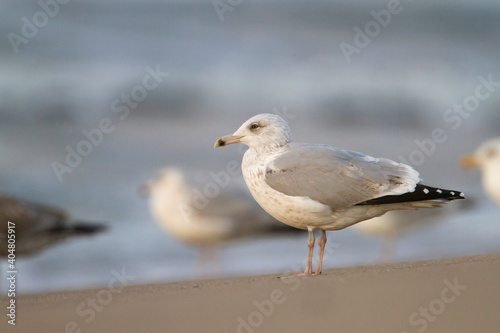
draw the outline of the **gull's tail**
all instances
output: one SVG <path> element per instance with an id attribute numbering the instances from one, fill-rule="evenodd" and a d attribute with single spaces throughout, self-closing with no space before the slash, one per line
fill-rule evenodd
<path id="1" fill-rule="evenodd" d="M 409 203 L 425 201 L 436 201 L 441 202 L 450 201 L 458 199 L 465 199 L 464 195 L 461 191 L 451 190 L 442 189 L 428 186 L 421 184 L 417 184 L 413 192 L 409 192 L 399 195 L 390 195 L 377 198 L 362 202 L 356 205 L 380 205 L 402 203 Z"/>

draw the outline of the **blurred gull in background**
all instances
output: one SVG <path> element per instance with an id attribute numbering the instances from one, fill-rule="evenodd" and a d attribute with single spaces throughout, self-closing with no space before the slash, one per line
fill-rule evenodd
<path id="1" fill-rule="evenodd" d="M 0 256 L 7 256 L 9 252 L 7 247 L 8 243 L 8 235 L 15 234 L 15 255 L 33 255 L 50 246 L 72 237 L 93 235 L 106 229 L 105 225 L 95 223 L 90 223 L 75 221 L 68 216 L 64 211 L 56 208 L 44 205 L 32 203 L 6 196 L 0 195 L 0 221 L 2 222 L 0 228 Z M 9 232 L 9 225 L 13 227 L 14 233 Z"/>
<path id="2" fill-rule="evenodd" d="M 440 209 L 426 209 L 411 211 L 401 210 L 389 212 L 383 215 L 369 220 L 363 221 L 353 226 L 353 230 L 366 236 L 379 238 L 381 242 L 380 258 L 382 262 L 392 262 L 397 260 L 397 242 L 406 235 L 422 230 L 424 228 L 431 228 L 443 221 L 445 216 L 456 213 L 461 210 L 469 208 L 474 204 L 469 197 L 468 200 L 460 201 L 452 205 L 445 205 Z"/>
<path id="3" fill-rule="evenodd" d="M 233 186 L 224 188 L 215 196 L 210 198 L 204 196 L 203 192 L 195 190 L 198 184 L 202 188 L 202 183 L 193 180 L 187 181 L 187 175 L 177 168 L 166 168 L 159 172 L 157 176 L 143 186 L 142 191 L 149 196 L 150 212 L 160 227 L 177 239 L 189 245 L 199 247 L 199 254 L 195 269 L 197 273 L 202 274 L 210 273 L 211 269 L 210 264 L 216 264 L 213 257 L 215 248 L 228 241 L 268 233 L 289 233 L 295 229 L 285 227 L 267 214 L 258 206 L 245 189 Z"/>
<path id="4" fill-rule="evenodd" d="M 497 204 L 500 204 L 500 138 L 495 138 L 485 142 L 472 154 L 462 157 L 461 163 L 463 167 L 476 167 L 480 168 L 482 175 L 482 184 L 485 191 Z"/>

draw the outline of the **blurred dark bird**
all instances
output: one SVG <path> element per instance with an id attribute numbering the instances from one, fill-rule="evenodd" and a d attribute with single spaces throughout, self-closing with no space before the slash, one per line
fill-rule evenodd
<path id="1" fill-rule="evenodd" d="M 15 198 L 0 195 L 0 256 L 6 256 L 9 254 L 8 249 L 8 244 L 13 244 L 13 239 L 15 239 L 15 255 L 33 255 L 50 246 L 72 237 L 93 235 L 106 229 L 103 224 L 81 222 L 72 220 L 64 211 L 53 207 L 29 202 Z"/>
<path id="2" fill-rule="evenodd" d="M 500 138 L 495 138 L 485 142 L 473 153 L 462 157 L 461 162 L 462 166 L 466 168 L 477 167 L 481 170 L 482 176 L 482 184 L 485 191 L 490 197 L 493 200 L 500 205 Z"/>

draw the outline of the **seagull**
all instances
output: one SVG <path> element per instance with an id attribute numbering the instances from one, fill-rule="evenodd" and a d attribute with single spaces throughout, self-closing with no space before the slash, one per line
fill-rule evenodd
<path id="1" fill-rule="evenodd" d="M 178 168 L 169 167 L 162 170 L 141 188 L 142 192 L 149 197 L 149 205 L 151 214 L 161 228 L 178 240 L 191 246 L 199 248 L 198 265 L 211 256 L 215 247 L 230 241 L 259 234 L 274 233 L 286 234 L 294 230 L 283 226 L 259 208 L 252 200 L 247 191 L 236 186 L 227 186 L 220 189 L 218 195 L 205 196 L 202 190 L 205 184 L 186 179 L 186 174 Z M 241 222 L 241 221 L 252 220 L 251 224 Z"/>
<path id="2" fill-rule="evenodd" d="M 215 148 L 237 143 L 243 143 L 249 147 L 243 157 L 242 170 L 245 181 L 253 196 L 263 209 L 279 221 L 299 229 L 308 230 L 308 252 L 305 273 L 297 275 L 319 275 L 322 271 L 322 264 L 327 230 L 340 230 L 365 220 L 380 216 L 389 211 L 398 210 L 438 207 L 447 201 L 465 198 L 462 192 L 428 186 L 420 183 L 419 173 L 410 166 L 383 158 L 376 158 L 356 152 L 320 144 L 300 143 L 292 142 L 291 131 L 286 121 L 276 114 L 259 114 L 249 119 L 233 134 L 220 137 L 215 144 Z M 312 257 L 315 243 L 314 230 L 321 230 L 321 236 L 318 242 L 319 249 L 317 269 L 312 272 Z"/>
<path id="3" fill-rule="evenodd" d="M 0 195 L 0 256 L 6 256 L 10 253 L 8 250 L 8 244 L 14 243 L 11 239 L 15 240 L 15 255 L 31 255 L 59 242 L 74 236 L 82 236 L 91 235 L 102 231 L 106 228 L 103 224 L 80 222 L 74 221 L 63 211 L 59 209 L 45 205 L 33 203 L 8 196 Z"/>
<path id="4" fill-rule="evenodd" d="M 496 203 L 500 205 L 500 138 L 495 138 L 485 142 L 472 154 L 462 156 L 461 163 L 464 168 L 476 167 L 480 168 L 482 175 L 482 184 L 485 191 Z"/>

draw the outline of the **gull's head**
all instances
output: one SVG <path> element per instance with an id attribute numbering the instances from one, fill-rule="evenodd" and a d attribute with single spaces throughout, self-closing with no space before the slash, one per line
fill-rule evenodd
<path id="1" fill-rule="evenodd" d="M 186 186 L 186 184 L 183 173 L 179 169 L 173 168 L 167 168 L 160 171 L 153 179 L 149 180 L 146 184 L 142 186 L 140 190 L 145 196 L 149 196 L 153 197 L 157 195 L 163 196 L 164 195 L 170 195 L 175 196 L 175 194 L 182 192 Z"/>
<path id="2" fill-rule="evenodd" d="M 235 143 L 242 143 L 251 148 L 256 148 L 268 146 L 281 146 L 291 141 L 291 134 L 290 129 L 286 121 L 278 115 L 272 114 L 259 114 L 246 121 L 237 131 L 230 135 L 223 136 L 216 141 L 215 147 L 221 147 Z"/>
<path id="3" fill-rule="evenodd" d="M 493 166 L 500 167 L 500 138 L 496 138 L 483 143 L 474 153 L 463 156 L 461 160 L 461 164 L 463 168 L 478 167 L 484 169 L 489 166 Z"/>

